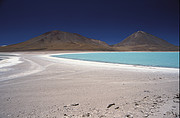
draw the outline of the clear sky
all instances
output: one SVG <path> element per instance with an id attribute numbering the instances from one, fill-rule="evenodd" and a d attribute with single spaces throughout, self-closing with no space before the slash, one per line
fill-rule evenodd
<path id="1" fill-rule="evenodd" d="M 86 37 L 104 41 L 109 44 L 113 44 L 118 43 L 136 31 L 141 30 L 154 35 L 167 41 L 175 45 L 179 45 L 179 0 L 0 0 L 0 45 L 14 44 L 25 41 L 32 38 L 49 31 L 58 30 L 67 32 L 78 33 Z"/>

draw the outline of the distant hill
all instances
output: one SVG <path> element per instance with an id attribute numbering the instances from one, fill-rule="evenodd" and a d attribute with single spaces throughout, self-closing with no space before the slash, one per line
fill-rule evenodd
<path id="1" fill-rule="evenodd" d="M 134 33 L 125 39 L 121 42 L 112 46 L 110 46 L 106 43 L 102 41 L 89 38 L 83 36 L 75 33 L 72 33 L 60 31 L 54 30 L 56 31 L 52 31 L 48 32 L 36 37 L 21 43 L 11 45 L 3 46 L 0 47 L 0 51 L 29 51 L 48 50 L 85 50 L 104 51 L 178 51 L 179 47 L 169 43 L 168 42 L 164 40 L 147 33 L 142 31 L 139 31 Z"/>
<path id="2" fill-rule="evenodd" d="M 179 47 L 169 43 L 166 41 L 150 34 L 142 31 L 138 31 L 129 36 L 121 42 L 117 44 L 113 45 L 113 46 L 116 50 L 135 51 L 177 51 Z"/>
<path id="3" fill-rule="evenodd" d="M 3 47 L 0 48 L 0 51 L 27 51 L 44 50 L 112 50 L 112 49 L 109 45 L 102 41 L 93 39 L 87 38 L 81 35 L 74 33 L 72 33 L 60 31 L 54 30 L 56 31 L 51 31 L 43 34 L 39 36 L 26 41 L 21 43 L 10 45 Z"/>

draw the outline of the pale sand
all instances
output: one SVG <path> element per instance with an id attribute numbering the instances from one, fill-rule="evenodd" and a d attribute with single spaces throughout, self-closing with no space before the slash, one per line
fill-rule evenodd
<path id="1" fill-rule="evenodd" d="M 148 67 L 106 63 L 92 62 L 73 60 L 50 57 L 45 54 L 63 53 L 57 51 L 55 52 L 19 52 L 20 61 L 23 62 L 15 65 L 2 68 L 6 71 L 0 71 L 0 118 L 78 118 L 82 117 L 101 118 L 146 118 L 144 117 L 153 118 L 174 118 L 179 117 L 179 94 L 179 69 L 169 68 Z"/>

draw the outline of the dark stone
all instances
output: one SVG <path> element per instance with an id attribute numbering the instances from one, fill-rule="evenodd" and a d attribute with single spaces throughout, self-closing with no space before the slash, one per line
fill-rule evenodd
<path id="1" fill-rule="evenodd" d="M 127 114 L 126 117 L 129 118 L 133 118 L 133 115 Z"/>
<path id="2" fill-rule="evenodd" d="M 179 94 L 177 94 L 173 97 L 179 99 Z"/>
<path id="3" fill-rule="evenodd" d="M 80 104 L 78 103 L 74 103 L 76 104 L 71 104 L 71 106 L 78 106 Z"/>
<path id="4" fill-rule="evenodd" d="M 144 90 L 144 92 L 146 92 L 150 93 L 150 91 L 148 90 Z"/>
<path id="5" fill-rule="evenodd" d="M 106 107 L 109 108 L 111 107 L 116 104 L 114 103 L 110 104 Z"/>
<path id="6" fill-rule="evenodd" d="M 83 114 L 82 117 L 89 117 L 90 115 L 90 113 L 85 113 L 87 114 Z"/>
<path id="7" fill-rule="evenodd" d="M 138 106 L 139 104 L 135 102 L 135 106 Z"/>

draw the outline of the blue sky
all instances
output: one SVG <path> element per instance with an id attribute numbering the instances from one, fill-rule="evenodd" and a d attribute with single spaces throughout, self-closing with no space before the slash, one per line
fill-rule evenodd
<path id="1" fill-rule="evenodd" d="M 67 32 L 78 33 L 86 37 L 104 41 L 109 44 L 113 44 L 118 43 L 136 31 L 141 30 L 154 35 L 167 41 L 175 45 L 179 45 L 179 5 L 178 0 L 0 0 L 0 45 L 14 44 L 25 41 L 32 38 L 49 31 L 56 30 L 65 31 Z"/>

